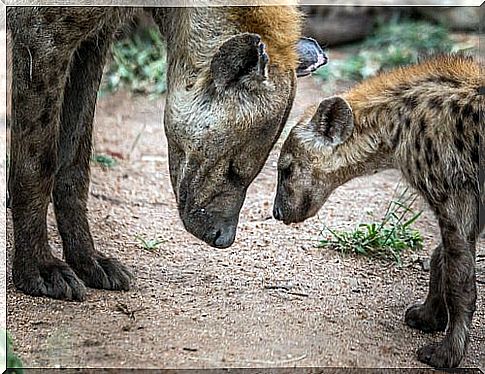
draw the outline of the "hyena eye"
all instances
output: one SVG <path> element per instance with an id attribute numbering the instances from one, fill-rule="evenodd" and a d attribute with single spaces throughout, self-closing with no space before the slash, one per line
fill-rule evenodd
<path id="1" fill-rule="evenodd" d="M 232 159 L 229 164 L 228 170 L 227 173 L 227 178 L 234 183 L 239 185 L 243 185 L 244 179 L 236 168 Z"/>
<path id="2" fill-rule="evenodd" d="M 293 163 L 291 163 L 286 166 L 282 168 L 280 168 L 280 174 L 283 179 L 289 178 L 292 175 L 293 171 Z"/>

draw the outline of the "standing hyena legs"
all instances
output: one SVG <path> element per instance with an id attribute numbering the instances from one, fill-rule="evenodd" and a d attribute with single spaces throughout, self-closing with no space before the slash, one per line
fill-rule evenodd
<path id="1" fill-rule="evenodd" d="M 97 94 L 107 53 L 109 47 L 110 35 L 103 33 L 83 42 L 74 55 L 69 75 L 64 92 L 64 98 L 61 115 L 58 157 L 59 165 L 55 178 L 53 193 L 53 198 L 59 233 L 62 237 L 64 256 L 67 262 L 87 286 L 115 290 L 129 290 L 131 276 L 128 270 L 115 259 L 105 257 L 95 250 L 87 218 L 87 203 L 89 184 L 89 168 L 91 152 L 92 132 L 92 126 Z"/>
<path id="2" fill-rule="evenodd" d="M 433 255 L 431 266 L 430 292 L 423 307 L 411 307 L 406 316 L 408 322 L 415 316 L 414 323 L 436 323 L 434 327 L 442 327 L 443 318 L 440 299 L 444 301 L 447 314 L 447 322 L 445 338 L 440 342 L 422 347 L 418 352 L 418 360 L 435 367 L 454 367 L 459 364 L 465 352 L 469 337 L 469 331 L 476 306 L 477 295 L 475 269 L 475 252 L 476 240 L 479 232 L 478 221 L 478 199 L 476 194 L 464 188 L 463 195 L 450 197 L 449 203 L 436 210 L 441 212 L 438 216 L 442 238 L 442 244 Z M 434 312 L 438 317 L 429 317 L 433 313 L 432 306 L 436 308 Z M 424 317 L 425 321 L 419 321 L 419 317 Z"/>
<path id="3" fill-rule="evenodd" d="M 14 283 L 18 289 L 32 295 L 45 295 L 55 298 L 62 298 L 80 300 L 85 297 L 85 287 L 68 265 L 53 256 L 48 245 L 47 236 L 46 216 L 58 161 L 57 150 L 59 119 L 63 88 L 65 84 L 71 53 L 66 45 L 55 48 L 43 48 L 42 42 L 34 36 L 29 36 L 23 33 L 13 36 L 12 113 L 11 140 L 11 162 L 9 183 L 14 231 L 15 249 L 12 272 Z"/>
<path id="4" fill-rule="evenodd" d="M 11 18 L 13 46 L 11 161 L 9 184 L 10 191 L 15 245 L 12 274 L 15 286 L 27 294 L 49 296 L 55 298 L 82 300 L 85 296 L 85 287 L 81 279 L 91 286 L 114 289 L 127 289 L 129 284 L 129 273 L 115 260 L 105 258 L 94 250 L 86 217 L 86 204 L 89 174 L 89 164 L 92 120 L 97 89 L 107 45 L 105 40 L 95 38 L 97 28 L 106 10 L 91 8 L 80 11 L 74 8 L 59 9 L 43 8 L 41 14 L 27 8 L 17 11 L 18 18 Z M 47 237 L 46 214 L 51 194 L 53 194 L 56 214 L 66 259 L 70 266 L 52 255 Z M 43 17 L 51 17 L 48 23 Z"/>
<path id="5" fill-rule="evenodd" d="M 448 318 L 445 301 L 441 289 L 441 276 L 442 278 L 441 268 L 443 261 L 443 243 L 437 246 L 433 252 L 430 263 L 430 278 L 428 295 L 424 303 L 418 303 L 413 305 L 406 311 L 405 320 L 410 327 L 426 332 L 443 331 L 446 329 Z"/>

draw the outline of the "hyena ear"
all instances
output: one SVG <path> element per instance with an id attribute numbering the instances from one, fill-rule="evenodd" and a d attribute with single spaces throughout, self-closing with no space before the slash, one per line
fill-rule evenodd
<path id="1" fill-rule="evenodd" d="M 297 50 L 299 57 L 299 65 L 296 70 L 297 77 L 307 76 L 328 62 L 328 58 L 323 50 L 317 42 L 317 41 L 311 38 L 307 38 L 303 37 L 299 41 L 297 45 Z"/>
<path id="2" fill-rule="evenodd" d="M 314 137 L 326 146 L 335 146 L 346 141 L 353 131 L 354 125 L 352 110 L 348 103 L 343 98 L 336 96 L 322 100 L 316 112 L 310 121 L 309 124 L 312 130 Z"/>
<path id="3" fill-rule="evenodd" d="M 269 60 L 267 53 L 259 35 L 250 33 L 243 33 L 232 37 L 225 41 L 213 57 L 211 63 L 211 70 L 215 86 L 219 89 L 223 89 L 232 84 L 237 84 L 243 79 L 248 78 L 263 81 L 267 76 L 267 67 Z"/>

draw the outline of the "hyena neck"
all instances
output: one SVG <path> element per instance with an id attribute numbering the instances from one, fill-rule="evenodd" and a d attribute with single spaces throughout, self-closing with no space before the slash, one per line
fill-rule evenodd
<path id="1" fill-rule="evenodd" d="M 298 64 L 298 57 L 296 48 L 301 32 L 301 14 L 295 7 L 279 7 L 263 6 L 261 7 L 213 7 L 177 8 L 162 15 L 167 26 L 162 30 L 167 41 L 169 63 L 183 64 L 197 71 L 202 71 L 208 69 L 213 55 L 224 41 L 239 33 L 255 33 L 260 35 L 270 57 L 270 64 L 282 71 L 294 70 Z"/>
<path id="2" fill-rule="evenodd" d="M 401 146 L 403 136 L 412 135 L 412 124 L 418 122 L 423 122 L 423 113 L 430 110 L 426 105 L 433 98 L 445 90 L 456 95 L 458 90 L 468 87 L 473 91 L 483 84 L 483 80 L 479 65 L 470 57 L 459 55 L 442 55 L 425 60 L 418 64 L 395 69 L 365 80 L 350 90 L 343 96 L 352 108 L 355 127 L 351 141 L 355 147 L 347 152 L 372 154 L 380 168 L 400 168 L 398 157 L 395 151 Z M 375 160 L 370 167 L 375 168 Z"/>
<path id="3" fill-rule="evenodd" d="M 267 48 L 268 55 L 270 56 L 270 64 L 282 71 L 292 70 L 296 68 L 298 64 L 298 58 L 296 47 L 298 41 L 301 35 L 302 19 L 301 13 L 295 7 L 289 6 L 262 6 L 258 7 L 238 7 L 230 8 L 228 14 L 228 19 L 234 23 L 239 32 L 245 32 L 254 33 L 260 35 Z"/>
<path id="4" fill-rule="evenodd" d="M 340 173 L 345 182 L 353 178 L 374 173 L 394 167 L 393 156 L 392 150 L 389 146 L 386 138 L 388 131 L 387 127 L 380 122 L 381 111 L 370 106 L 364 107 L 354 107 L 351 95 L 341 95 L 349 104 L 352 109 L 354 124 L 354 128 L 352 133 L 346 141 L 337 147 L 335 154 Z"/>

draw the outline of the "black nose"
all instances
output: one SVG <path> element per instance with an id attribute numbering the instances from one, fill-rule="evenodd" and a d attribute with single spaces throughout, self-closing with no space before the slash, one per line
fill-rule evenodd
<path id="1" fill-rule="evenodd" d="M 283 219 L 283 215 L 281 207 L 275 205 L 273 211 L 273 215 L 276 220 L 281 220 Z"/>
<path id="2" fill-rule="evenodd" d="M 234 226 L 229 226 L 227 227 L 223 227 L 218 230 L 215 234 L 214 241 L 214 246 L 218 248 L 226 248 L 232 245 L 235 239 L 236 233 L 236 227 Z"/>

